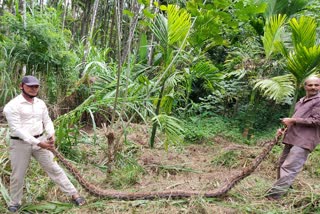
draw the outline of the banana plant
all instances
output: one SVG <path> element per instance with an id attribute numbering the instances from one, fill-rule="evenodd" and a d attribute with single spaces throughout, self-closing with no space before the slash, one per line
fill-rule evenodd
<path id="1" fill-rule="evenodd" d="M 320 46 L 317 42 L 317 37 L 316 32 L 317 26 L 316 21 L 314 18 L 306 16 L 302 16 L 298 19 L 292 17 L 287 23 L 285 15 L 278 15 L 270 18 L 266 25 L 263 39 L 262 39 L 264 46 L 266 56 L 270 57 L 277 54 L 281 54 L 284 59 L 285 68 L 288 72 L 287 74 L 261 80 L 256 83 L 255 88 L 258 88 L 262 90 L 264 95 L 278 102 L 280 102 L 289 97 L 293 97 L 293 99 L 290 111 L 290 116 L 293 112 L 294 106 L 298 98 L 299 89 L 307 77 L 315 72 L 320 66 Z M 285 29 L 286 25 L 291 34 L 291 38 L 287 37 Z"/>

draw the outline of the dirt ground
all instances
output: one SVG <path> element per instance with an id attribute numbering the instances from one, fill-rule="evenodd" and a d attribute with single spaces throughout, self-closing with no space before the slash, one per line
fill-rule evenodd
<path id="1" fill-rule="evenodd" d="M 208 139 L 208 142 L 199 144 L 187 144 L 178 146 L 170 147 L 166 150 L 158 140 L 155 149 L 150 149 L 148 142 L 149 138 L 145 127 L 133 125 L 131 133 L 127 136 L 127 140 L 136 146 L 136 155 L 139 165 L 142 166 L 145 172 L 133 186 L 116 190 L 123 192 L 154 192 L 171 190 L 189 191 L 198 191 L 202 193 L 215 190 L 225 184 L 232 175 L 240 172 L 245 167 L 249 165 L 256 155 L 258 155 L 262 150 L 261 146 L 253 146 L 241 145 L 230 142 L 222 137 L 218 136 Z M 149 201 L 142 200 L 134 201 L 120 201 L 112 199 L 105 202 L 110 207 L 113 203 L 117 207 L 112 213 L 195 213 L 239 213 L 238 209 L 231 207 L 218 205 L 214 203 L 209 203 L 200 196 L 178 200 L 164 199 Z M 104 173 L 89 166 L 81 170 L 90 181 L 103 188 L 111 189 Z M 238 154 L 237 157 L 230 166 L 224 166 L 223 157 L 219 157 L 223 160 L 215 164 L 213 161 L 221 155 L 234 150 Z M 96 162 L 98 156 L 100 161 L 104 159 L 102 154 L 89 155 L 91 149 L 87 145 L 84 149 L 88 151 L 88 156 L 89 162 Z M 217 201 L 221 200 L 223 204 L 232 198 L 227 197 L 215 199 L 208 199 Z M 85 193 L 91 204 L 97 199 Z M 81 213 L 86 212 L 91 213 L 92 209 L 86 210 L 82 209 Z M 267 166 L 262 170 L 270 170 Z M 249 185 L 255 185 L 251 181 Z M 102 130 L 100 136 L 104 135 Z M 265 175 L 267 178 L 271 175 Z"/>
<path id="2" fill-rule="evenodd" d="M 134 152 L 138 162 L 145 172 L 136 179 L 136 184 L 115 190 L 121 192 L 149 192 L 173 190 L 206 192 L 216 190 L 228 181 L 232 176 L 239 172 L 245 167 L 249 166 L 256 156 L 262 152 L 263 145 L 250 146 L 231 142 L 221 136 L 215 136 L 200 144 L 189 144 L 170 146 L 166 151 L 158 138 L 155 149 L 150 149 L 148 142 L 149 138 L 146 127 L 133 124 L 127 137 L 127 141 L 131 144 L 129 149 L 122 144 L 121 148 L 129 152 Z M 239 183 L 222 198 L 205 198 L 198 196 L 189 198 L 173 199 L 138 200 L 127 201 L 114 199 L 108 199 L 92 196 L 76 182 L 74 178 L 70 177 L 87 201 L 86 205 L 79 208 L 75 207 L 62 209 L 61 213 L 161 213 L 165 214 L 170 213 L 264 213 L 270 211 L 274 213 L 295 213 L 297 209 L 293 206 L 298 202 L 292 202 L 290 207 L 286 201 L 270 202 L 264 198 L 264 193 L 270 186 L 275 179 L 278 154 L 271 152 L 254 173 Z M 91 144 L 79 144 L 84 155 L 82 163 L 71 162 L 81 171 L 84 178 L 103 189 L 112 189 L 105 171 L 98 167 L 107 157 L 107 148 Z M 47 184 L 39 195 L 32 203 L 40 204 L 57 201 L 69 204 L 69 199 L 53 184 L 45 176 L 41 177 Z M 315 180 L 311 178 L 307 171 L 298 176 L 295 188 L 301 190 L 315 185 Z M 101 143 L 107 145 L 106 132 L 101 129 L 97 133 Z M 8 176 L 3 176 L 5 185 L 8 186 Z M 33 164 L 30 170 L 38 170 L 39 166 Z M 33 172 L 28 172 L 29 176 L 33 176 Z M 29 180 L 30 184 L 34 186 L 34 182 Z M 5 207 L 3 200 L 0 206 Z M 230 152 L 230 156 L 222 156 Z"/>

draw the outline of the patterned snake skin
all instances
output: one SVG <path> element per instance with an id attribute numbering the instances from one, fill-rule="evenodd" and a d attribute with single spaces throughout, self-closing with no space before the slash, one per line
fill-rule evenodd
<path id="1" fill-rule="evenodd" d="M 99 197 L 119 199 L 124 200 L 134 200 L 143 199 L 148 200 L 160 198 L 168 198 L 172 199 L 181 198 L 185 198 L 194 196 L 211 197 L 222 197 L 239 182 L 243 179 L 251 174 L 259 165 L 272 149 L 275 144 L 279 141 L 279 137 L 277 137 L 273 140 L 265 141 L 264 145 L 266 145 L 262 152 L 254 159 L 250 165 L 246 167 L 240 172 L 229 179 L 224 185 L 213 191 L 204 192 L 196 191 L 186 191 L 178 190 L 166 191 L 144 192 L 135 192 L 133 193 L 117 191 L 110 189 L 102 189 L 88 182 L 73 165 L 68 162 L 57 150 L 52 150 L 53 153 L 59 160 L 73 175 L 82 186 L 84 188 L 90 193 L 94 195 Z"/>

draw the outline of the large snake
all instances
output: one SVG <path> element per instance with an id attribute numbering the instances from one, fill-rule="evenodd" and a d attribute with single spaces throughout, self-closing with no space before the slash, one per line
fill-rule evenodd
<path id="1" fill-rule="evenodd" d="M 70 172 L 85 189 L 90 193 L 99 197 L 111 198 L 125 200 L 151 199 L 162 198 L 173 198 L 171 199 L 180 198 L 185 198 L 194 196 L 211 197 L 222 197 L 230 190 L 239 182 L 243 179 L 251 174 L 259 165 L 272 149 L 275 144 L 279 141 L 279 137 L 277 137 L 273 140 L 271 140 L 264 143 L 265 147 L 261 153 L 252 161 L 252 164 L 246 167 L 241 171 L 226 181 L 225 184 L 215 190 L 211 191 L 204 192 L 196 191 L 185 191 L 179 190 L 165 191 L 143 192 L 135 192 L 131 193 L 109 189 L 102 189 L 89 182 L 85 179 L 83 177 L 77 168 L 76 168 L 65 159 L 56 149 L 52 150 L 53 153 L 58 159 Z"/>

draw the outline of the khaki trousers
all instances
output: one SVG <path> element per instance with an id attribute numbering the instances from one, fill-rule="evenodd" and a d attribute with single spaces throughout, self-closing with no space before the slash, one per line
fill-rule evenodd
<path id="1" fill-rule="evenodd" d="M 51 152 L 47 150 L 20 140 L 15 140 L 11 139 L 10 146 L 9 156 L 11 163 L 12 173 L 10 177 L 10 193 L 11 201 L 9 205 L 20 205 L 23 196 L 24 178 L 30 161 L 32 156 L 39 162 L 41 166 L 52 180 L 56 183 L 63 192 L 70 196 L 78 193 L 77 191 L 66 175 L 62 168 L 53 160 L 54 156 Z"/>
<path id="2" fill-rule="evenodd" d="M 279 172 L 279 176 L 278 180 L 274 183 L 272 187 L 267 193 L 269 195 L 276 196 L 280 196 L 286 193 L 287 191 L 294 181 L 299 172 L 302 170 L 304 163 L 305 163 L 310 152 L 309 150 L 304 149 L 300 147 L 285 144 L 285 146 L 279 161 L 280 168 Z"/>

